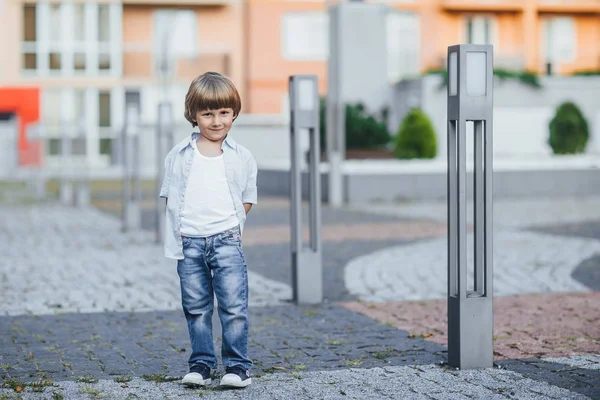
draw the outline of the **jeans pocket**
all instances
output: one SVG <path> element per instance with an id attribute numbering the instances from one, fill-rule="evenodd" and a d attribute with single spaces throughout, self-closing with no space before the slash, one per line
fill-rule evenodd
<path id="1" fill-rule="evenodd" d="M 182 244 L 184 248 L 189 246 L 191 244 L 192 240 L 193 239 L 188 237 L 182 236 Z"/>
<path id="2" fill-rule="evenodd" d="M 236 227 L 223 232 L 219 235 L 219 240 L 222 244 L 227 245 L 234 245 L 241 246 L 241 235 L 239 227 Z"/>

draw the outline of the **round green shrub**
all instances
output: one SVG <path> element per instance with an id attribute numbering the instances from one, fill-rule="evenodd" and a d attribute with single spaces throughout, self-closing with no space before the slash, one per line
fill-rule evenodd
<path id="1" fill-rule="evenodd" d="M 550 133 L 549 140 L 549 144 L 554 154 L 575 154 L 584 152 L 589 138 L 589 133 L 587 121 L 578 106 L 572 102 L 563 102 L 557 109 L 554 117 L 549 124 Z"/>
<path id="2" fill-rule="evenodd" d="M 394 140 L 394 154 L 396 158 L 403 159 L 426 158 L 435 158 L 437 151 L 437 138 L 432 124 L 426 113 L 416 108 L 409 111 L 402 123 Z"/>
<path id="3" fill-rule="evenodd" d="M 383 148 L 390 142 L 391 138 L 385 122 L 387 110 L 382 110 L 380 119 L 366 113 L 365 107 L 361 104 L 345 105 L 345 131 L 346 149 L 374 149 Z M 326 149 L 326 98 L 320 98 L 320 143 L 322 151 Z"/>

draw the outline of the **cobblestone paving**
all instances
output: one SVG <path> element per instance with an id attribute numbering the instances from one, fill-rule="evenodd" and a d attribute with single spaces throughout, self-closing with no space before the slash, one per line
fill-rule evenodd
<path id="1" fill-rule="evenodd" d="M 154 311 L 156 312 L 71 314 L 35 316 L 0 317 L 0 363 L 4 377 L 25 382 L 42 379 L 59 380 L 86 380 L 85 375 L 90 375 L 97 379 L 112 379 L 119 376 L 140 377 L 146 375 L 181 376 L 186 372 L 189 342 L 184 316 L 180 311 Z M 410 340 L 407 333 L 384 324 L 374 323 L 371 319 L 340 307 L 331 305 L 319 307 L 303 307 L 287 306 L 250 308 L 250 336 L 249 353 L 256 363 L 253 369 L 255 376 L 274 371 L 300 372 L 306 370 L 336 369 L 354 367 L 370 368 L 375 366 L 429 364 L 444 361 L 445 350 L 442 346 L 415 338 Z M 220 328 L 216 325 L 215 348 L 220 349 Z"/>
<path id="2" fill-rule="evenodd" d="M 494 294 L 498 296 L 526 293 L 561 292 L 576 292 L 589 290 L 586 286 L 571 277 L 572 272 L 580 261 L 600 252 L 600 241 L 596 240 L 537 234 L 529 232 L 509 231 L 498 231 L 494 237 Z M 353 260 L 346 266 L 345 283 L 350 293 L 365 301 L 386 301 L 419 300 L 445 298 L 447 293 L 447 242 L 445 238 L 440 238 L 403 246 L 388 248 L 378 252 L 364 255 Z M 467 256 L 468 264 L 472 265 L 473 255 L 471 251 Z M 469 282 L 473 282 L 472 269 L 468 273 Z M 472 243 L 473 236 L 468 233 L 467 238 Z"/>
<path id="3" fill-rule="evenodd" d="M 595 262 L 600 254 L 600 220 L 600 198 L 593 197 L 580 199 L 561 199 L 550 201 L 546 199 L 497 201 L 494 206 L 494 294 L 499 296 L 513 294 L 555 292 L 579 292 L 600 287 L 600 269 Z M 360 256 L 347 264 L 345 271 L 345 283 L 350 293 L 365 301 L 386 301 L 419 300 L 442 298 L 446 297 L 447 241 L 444 237 L 418 242 L 410 245 L 393 247 Z M 370 206 L 369 211 L 380 215 L 426 217 L 445 224 L 445 204 L 436 203 Z M 467 257 L 469 282 L 472 282 L 473 248 L 473 234 L 467 234 Z"/>
<path id="4" fill-rule="evenodd" d="M 358 241 L 354 240 L 333 243 L 323 242 L 323 266 L 324 300 L 328 302 L 354 300 L 355 296 L 349 293 L 344 282 L 344 269 L 347 263 L 356 257 L 402 243 L 402 240 Z M 291 282 L 291 267 L 290 248 L 289 244 L 272 244 L 270 245 L 254 245 L 245 247 L 245 254 L 248 264 L 252 266 L 252 270 L 261 275 L 278 282 Z"/>
<path id="5" fill-rule="evenodd" d="M 154 237 L 151 232 L 142 231 L 122 234 L 117 220 L 92 209 L 68 208 L 56 205 L 35 205 L 28 207 L 0 207 L 0 291 L 3 300 L 0 304 L 0 314 L 18 315 L 26 313 L 43 314 L 57 312 L 91 312 L 114 311 L 174 310 L 180 308 L 180 289 L 174 261 L 165 258 L 161 246 L 154 244 Z M 274 281 L 249 271 L 251 305 L 281 304 L 292 297 L 289 285 Z"/>
<path id="6" fill-rule="evenodd" d="M 369 369 L 357 369 L 269 374 L 254 380 L 252 386 L 242 391 L 220 390 L 214 386 L 197 390 L 186 389 L 174 382 L 153 382 L 138 378 L 115 380 L 102 380 L 90 383 L 80 383 L 69 381 L 56 382 L 55 386 L 39 388 L 45 391 L 45 398 L 52 399 L 52 393 L 60 393 L 65 399 L 96 398 L 127 399 L 131 398 L 148 399 L 230 399 L 285 400 L 308 399 L 340 399 L 373 400 L 386 399 L 451 400 L 471 398 L 478 399 L 593 399 L 597 393 L 588 386 L 567 377 L 574 374 L 584 375 L 590 371 L 583 368 L 570 370 L 559 383 L 570 387 L 570 390 L 557 385 L 551 385 L 544 381 L 531 378 L 536 372 L 545 368 L 555 368 L 561 364 L 538 362 L 536 366 L 526 363 L 519 364 L 520 373 L 504 369 L 487 369 L 475 371 L 452 371 L 436 365 L 376 367 Z M 30 387 L 22 399 L 40 399 L 40 393 L 31 393 Z M 9 389 L 0 390 L 8 393 Z"/>
<path id="7" fill-rule="evenodd" d="M 600 292 L 572 294 L 547 294 L 498 297 L 494 298 L 494 350 L 496 359 L 515 359 L 569 356 L 575 354 L 600 354 Z M 371 317 L 382 323 L 392 325 L 413 335 L 444 346 L 447 346 L 447 300 L 431 300 L 429 301 L 374 303 L 352 302 L 342 303 L 347 308 Z"/>
<path id="8" fill-rule="evenodd" d="M 557 399 L 600 398 L 599 356 L 565 357 L 563 353 L 546 353 L 547 359 L 499 360 L 502 369 L 457 372 L 440 366 L 447 352 L 444 347 L 421 336 L 332 304 L 318 307 L 300 307 L 285 305 L 291 296 L 289 285 L 289 247 L 277 235 L 285 230 L 286 202 L 274 200 L 255 207 L 248 228 L 270 239 L 246 247 L 250 270 L 251 310 L 250 354 L 255 360 L 253 387 L 243 391 L 221 391 L 214 384 L 206 390 L 184 390 L 177 380 L 186 372 L 189 341 L 179 303 L 179 293 L 174 266 L 164 259 L 150 232 L 119 233 L 119 222 L 98 212 L 40 204 L 26 208 L 0 206 L 0 288 L 1 292 L 0 316 L 0 398 L 104 398 L 324 399 L 346 399 L 417 398 L 430 399 L 481 398 Z M 356 211 L 344 211 L 336 216 L 330 209 L 323 214 L 332 235 L 325 244 L 325 280 L 333 282 L 325 289 L 330 301 L 353 299 L 344 289 L 343 268 L 351 259 L 403 243 L 407 248 L 440 239 L 418 242 L 414 240 L 440 236 L 443 220 L 415 221 L 419 214 L 375 217 Z M 584 214 L 592 209 L 585 204 L 579 211 Z M 215 337 L 219 346 L 219 328 L 217 323 Z M 541 227 L 547 220 L 540 218 L 535 221 Z M 343 232 L 354 228 L 360 235 Z M 556 279 L 564 279 L 559 267 Z M 568 223 L 587 220 L 565 219 Z M 537 332 L 524 330 L 530 337 Z M 273 214 L 277 220 L 266 219 Z"/>

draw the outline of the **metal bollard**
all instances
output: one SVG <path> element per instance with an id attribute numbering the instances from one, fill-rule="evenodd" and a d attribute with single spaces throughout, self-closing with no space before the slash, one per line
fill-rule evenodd
<path id="1" fill-rule="evenodd" d="M 448 47 L 448 74 L 449 78 L 447 103 L 448 153 L 448 173 L 447 177 L 448 203 L 448 361 L 451 366 L 465 369 L 493 367 L 493 228 L 492 143 L 493 91 L 493 47 L 489 45 L 457 45 Z M 467 207 L 466 180 L 466 129 L 468 120 L 474 122 L 474 218 L 475 232 L 473 290 L 468 290 L 467 271 L 467 224 L 466 211 Z"/>
<path id="2" fill-rule="evenodd" d="M 136 103 L 126 104 L 125 122 L 121 137 L 122 143 L 123 186 L 122 195 L 123 207 L 122 211 L 123 225 L 123 231 L 136 230 L 141 228 L 141 193 L 139 163 L 140 159 L 139 150 L 139 108 Z"/>
<path id="3" fill-rule="evenodd" d="M 61 203 L 65 205 L 73 205 L 74 194 L 72 178 L 73 169 L 72 148 L 72 139 L 69 125 L 63 121 L 61 124 L 61 139 L 60 144 L 61 166 L 61 173 L 59 185 L 59 194 Z"/>
<path id="4" fill-rule="evenodd" d="M 158 118 L 156 142 L 157 167 L 156 184 L 156 192 L 155 196 L 156 202 L 156 217 L 155 215 L 156 223 L 155 227 L 156 233 L 156 243 L 163 243 L 163 235 L 165 228 L 165 212 L 166 205 L 164 199 L 158 197 L 161 187 L 164 174 L 164 164 L 165 158 L 170 150 L 174 145 L 172 103 L 163 102 L 158 105 Z"/>
<path id="5" fill-rule="evenodd" d="M 291 230 L 292 241 L 291 246 L 293 301 L 302 304 L 314 304 L 323 302 L 322 246 L 321 239 L 321 206 L 319 130 L 319 112 L 318 83 L 316 75 L 295 75 L 290 77 L 289 84 L 291 119 L 290 127 L 291 133 L 291 188 L 290 192 Z M 302 202 L 302 151 L 300 143 L 300 137 L 307 129 L 310 138 L 309 159 L 308 165 L 309 171 L 309 229 L 310 235 L 308 248 L 303 245 Z"/>

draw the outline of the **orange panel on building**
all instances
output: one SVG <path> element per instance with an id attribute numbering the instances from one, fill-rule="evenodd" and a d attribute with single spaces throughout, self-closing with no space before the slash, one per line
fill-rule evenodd
<path id="1" fill-rule="evenodd" d="M 0 112 L 16 114 L 19 122 L 18 133 L 19 166 L 41 165 L 42 157 L 41 144 L 39 140 L 28 140 L 26 133 L 26 127 L 31 124 L 37 123 L 40 117 L 39 102 L 40 91 L 39 88 L 15 88 L 5 87 L 0 89 Z"/>

